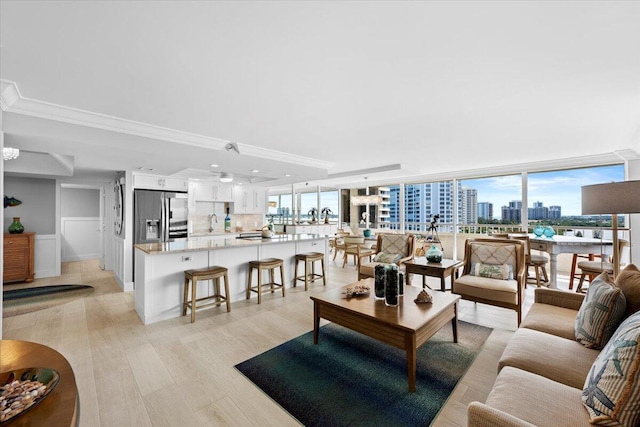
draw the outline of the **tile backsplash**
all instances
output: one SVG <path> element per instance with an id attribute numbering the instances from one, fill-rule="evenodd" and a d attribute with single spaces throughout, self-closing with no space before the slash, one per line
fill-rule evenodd
<path id="1" fill-rule="evenodd" d="M 203 202 L 196 202 L 196 210 L 189 213 L 189 234 L 200 234 L 212 232 L 215 233 L 224 233 L 224 219 L 226 215 L 225 203 Z M 263 215 L 257 214 L 230 214 L 231 220 L 231 232 L 260 230 L 266 223 Z M 214 213 L 215 217 L 211 218 Z M 210 228 L 214 229 L 211 232 Z"/>

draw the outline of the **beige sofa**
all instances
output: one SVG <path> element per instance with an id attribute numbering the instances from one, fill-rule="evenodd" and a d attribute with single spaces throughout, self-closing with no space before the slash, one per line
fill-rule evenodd
<path id="1" fill-rule="evenodd" d="M 468 426 L 574 426 L 589 425 L 589 414 L 582 402 L 582 393 L 586 378 L 600 351 L 586 347 L 575 340 L 575 327 L 577 315 L 585 295 L 554 289 L 539 288 L 535 290 L 535 301 L 527 315 L 507 345 L 499 361 L 498 376 L 485 403 L 473 402 L 468 406 Z M 628 304 L 626 316 L 638 310 L 637 306 Z"/>

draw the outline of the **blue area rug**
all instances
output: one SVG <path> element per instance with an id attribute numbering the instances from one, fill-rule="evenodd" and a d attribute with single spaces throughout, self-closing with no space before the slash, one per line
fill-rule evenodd
<path id="1" fill-rule="evenodd" d="M 313 344 L 313 333 L 309 332 L 239 364 L 235 367 L 305 426 L 427 426 L 433 421 L 455 387 L 474 360 L 493 329 L 459 321 L 458 343 L 453 343 L 451 327 L 446 325 L 418 350 L 416 392 L 409 394 L 405 352 L 333 323 L 327 324 L 320 329 L 318 346 Z"/>
<path id="2" fill-rule="evenodd" d="M 85 285 L 54 285 L 8 290 L 3 291 L 3 317 L 9 317 L 40 310 L 62 304 L 84 297 L 93 293 L 95 289 L 91 286 Z M 5 290 L 11 285 L 4 285 Z"/>

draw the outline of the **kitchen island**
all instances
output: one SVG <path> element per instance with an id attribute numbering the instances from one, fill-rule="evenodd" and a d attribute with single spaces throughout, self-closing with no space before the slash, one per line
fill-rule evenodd
<path id="1" fill-rule="evenodd" d="M 248 261 L 270 258 L 279 258 L 284 260 L 286 287 L 293 287 L 296 254 L 307 252 L 323 252 L 327 258 L 329 236 L 301 234 L 298 235 L 277 235 L 271 238 L 243 239 L 231 238 L 225 239 L 193 240 L 165 243 L 143 244 L 135 245 L 135 263 L 134 286 L 135 310 L 145 325 L 181 315 L 185 270 L 202 268 L 218 265 L 228 268 L 230 302 L 246 299 Z M 208 295 L 212 292 L 211 285 L 206 282 L 198 282 L 198 297 Z"/>

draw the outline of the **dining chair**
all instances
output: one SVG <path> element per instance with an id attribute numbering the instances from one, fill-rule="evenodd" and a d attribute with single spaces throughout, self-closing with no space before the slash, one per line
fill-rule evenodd
<path id="1" fill-rule="evenodd" d="M 361 257 L 372 256 L 373 254 L 373 250 L 369 248 L 365 247 L 365 236 L 343 236 L 344 245 L 344 249 L 343 268 L 346 266 L 348 259 L 349 254 L 354 256 L 354 264 L 357 266 Z"/>
<path id="2" fill-rule="evenodd" d="M 541 287 L 541 282 L 550 283 L 549 282 L 549 277 L 546 269 L 546 265 L 549 261 L 547 256 L 540 254 L 532 254 L 531 251 L 530 239 L 529 235 L 523 232 L 524 233 L 509 233 L 508 238 L 517 239 L 523 241 L 525 246 L 524 249 L 525 260 L 527 272 L 527 282 L 529 279 L 529 268 L 533 266 L 535 273 L 535 282 L 538 287 Z M 541 271 L 544 279 L 542 281 L 540 276 Z"/>
<path id="3" fill-rule="evenodd" d="M 608 261 L 580 261 L 577 266 L 581 270 L 580 279 L 575 292 L 583 292 L 582 287 L 586 276 L 588 276 L 589 283 L 598 275 L 606 271 L 609 275 L 613 275 L 613 258 L 610 256 Z M 621 238 L 618 242 L 618 251 L 620 264 L 623 265 L 622 261 L 627 257 L 630 250 L 630 242 Z"/>

